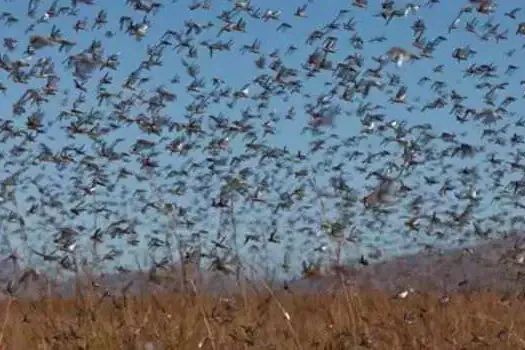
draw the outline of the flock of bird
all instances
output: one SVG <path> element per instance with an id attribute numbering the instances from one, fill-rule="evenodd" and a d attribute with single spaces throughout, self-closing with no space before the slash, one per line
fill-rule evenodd
<path id="1" fill-rule="evenodd" d="M 525 80 L 520 81 L 520 61 L 525 45 L 525 14 L 510 5 L 520 2 L 427 0 L 416 3 L 389 0 L 375 1 L 310 2 L 285 9 L 267 8 L 267 2 L 252 0 L 155 1 L 149 0 L 46 0 L 4 1 L 0 14 L 0 136 L 1 140 L 0 209 L 3 255 L 32 266 L 49 266 L 74 272 L 84 265 L 127 271 L 145 259 L 158 269 L 182 260 L 231 274 L 247 259 L 271 271 L 306 272 L 325 262 L 345 263 L 354 257 L 362 264 L 395 252 L 465 243 L 471 240 L 494 238 L 524 228 L 525 162 L 524 116 L 519 115 Z"/>

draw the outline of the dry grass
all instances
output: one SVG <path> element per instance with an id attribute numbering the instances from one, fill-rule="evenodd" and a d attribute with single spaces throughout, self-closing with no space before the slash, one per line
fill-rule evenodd
<path id="1" fill-rule="evenodd" d="M 209 297 L 194 294 L 185 296 L 178 294 L 152 295 L 128 297 L 96 296 L 79 296 L 71 299 L 45 298 L 34 301 L 11 299 L 0 303 L 0 323 L 4 349 L 230 349 L 518 349 L 525 348 L 525 300 L 519 295 L 503 298 L 500 293 L 476 293 L 452 295 L 446 305 L 440 295 L 412 294 L 405 299 L 395 299 L 389 294 L 372 290 L 358 290 L 342 285 L 338 292 L 327 294 L 298 294 L 288 291 L 245 292 L 231 298 Z"/>

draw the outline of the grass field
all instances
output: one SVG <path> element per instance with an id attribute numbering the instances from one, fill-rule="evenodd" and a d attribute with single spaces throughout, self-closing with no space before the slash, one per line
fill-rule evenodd
<path id="1" fill-rule="evenodd" d="M 342 283 L 338 289 L 324 293 L 306 294 L 284 289 L 272 291 L 268 288 L 256 292 L 250 288 L 241 287 L 236 295 L 225 297 L 201 295 L 192 283 L 189 295 L 174 293 L 137 296 L 110 296 L 91 288 L 89 293 L 79 293 L 72 298 L 47 297 L 33 300 L 10 298 L 2 301 L 0 305 L 1 344 L 4 349 L 255 349 L 525 349 L 525 297 L 517 293 L 507 295 L 500 293 L 460 293 L 448 295 L 414 292 L 404 298 L 385 292 L 361 289 Z"/>

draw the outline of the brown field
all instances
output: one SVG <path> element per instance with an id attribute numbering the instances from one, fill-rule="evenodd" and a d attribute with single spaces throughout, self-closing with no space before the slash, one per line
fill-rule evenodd
<path id="1" fill-rule="evenodd" d="M 518 295 L 504 297 L 497 293 L 459 293 L 451 295 L 447 304 L 441 294 L 415 293 L 403 299 L 394 298 L 390 293 L 355 288 L 341 284 L 340 291 L 320 294 L 297 294 L 291 291 L 265 292 L 252 293 L 248 291 L 229 298 L 172 294 L 127 297 L 79 296 L 68 299 L 53 298 L 34 301 L 9 299 L 0 304 L 1 339 L 4 349 L 412 349 L 525 349 L 525 299 Z"/>
<path id="2" fill-rule="evenodd" d="M 326 270 L 312 276 L 282 284 L 237 282 L 232 278 L 186 274 L 187 284 L 181 284 L 183 273 L 179 270 L 155 274 L 143 273 L 89 277 L 88 283 L 67 283 L 55 288 L 46 281 L 29 279 L 16 290 L 16 296 L 0 300 L 0 349 L 308 349 L 525 349 L 525 289 L 523 283 L 525 265 L 513 263 L 508 253 L 521 247 L 522 236 L 512 237 L 483 244 L 470 251 L 452 250 L 444 254 L 422 253 L 364 266 Z M 403 299 L 395 296 L 408 287 L 415 290 Z"/>

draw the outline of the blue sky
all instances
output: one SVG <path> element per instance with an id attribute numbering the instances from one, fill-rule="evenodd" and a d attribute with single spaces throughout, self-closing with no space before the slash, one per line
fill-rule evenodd
<path id="1" fill-rule="evenodd" d="M 409 101 L 420 97 L 420 106 L 431 101 L 435 95 L 429 88 L 416 85 L 423 75 L 446 82 L 449 87 L 468 97 L 468 105 L 482 107 L 482 93 L 474 90 L 475 78 L 463 79 L 463 72 L 472 63 L 498 65 L 501 76 L 497 81 L 506 79 L 510 84 L 501 95 L 521 96 L 520 70 L 511 77 L 502 75 L 508 64 L 519 65 L 525 38 L 514 35 L 522 14 L 518 12 L 518 21 L 502 15 L 513 8 L 514 2 L 499 2 L 496 15 L 477 15 L 481 25 L 490 18 L 501 25 L 500 31 L 508 28 L 508 39 L 497 44 L 492 40 L 485 43 L 464 30 L 465 20 L 449 36 L 448 27 L 465 1 L 445 1 L 431 8 L 423 7 L 415 14 L 393 21 L 387 25 L 383 19 L 373 16 L 379 12 L 379 1 L 371 1 L 367 11 L 350 6 L 348 2 L 309 2 L 305 18 L 293 17 L 296 8 L 304 4 L 300 1 L 251 1 L 253 7 L 282 10 L 281 21 L 259 21 L 242 14 L 247 22 L 247 33 L 226 33 L 217 39 L 220 21 L 215 17 L 232 6 L 231 1 L 213 1 L 211 11 L 189 11 L 188 1 L 164 2 L 164 8 L 157 14 L 148 16 L 152 27 L 141 42 L 118 30 L 119 16 L 129 16 L 139 22 L 144 15 L 132 10 L 123 0 L 107 1 L 98 0 L 95 6 L 79 5 L 79 17 L 62 16 L 36 26 L 34 33 L 48 36 L 54 23 L 64 36 L 77 43 L 68 54 L 75 54 L 87 48 L 93 40 L 101 40 L 106 54 L 119 54 L 120 65 L 117 71 L 111 71 L 114 83 L 108 90 L 117 92 L 128 75 L 138 67 L 148 47 L 156 43 L 167 29 L 178 30 L 184 28 L 184 21 L 191 19 L 198 23 L 214 22 L 215 27 L 195 39 L 197 43 L 206 40 L 234 40 L 232 52 L 217 52 L 212 59 L 204 47 L 199 47 L 200 76 L 207 80 L 207 90 L 211 90 L 211 77 L 220 77 L 235 90 L 250 82 L 258 73 L 254 63 L 256 55 L 239 53 L 240 46 L 250 44 L 256 39 L 261 40 L 261 51 L 267 55 L 278 48 L 285 66 L 301 70 L 300 66 L 321 42 L 309 46 L 304 41 L 315 28 L 320 29 L 334 19 L 342 8 L 350 11 L 341 18 L 342 24 L 353 17 L 356 23 L 357 32 L 366 41 L 361 54 L 366 58 L 365 68 L 374 68 L 378 65 L 370 58 L 381 56 L 393 45 L 414 51 L 410 26 L 418 18 L 423 19 L 427 28 L 425 36 L 430 40 L 442 34 L 448 38 L 436 49 L 433 60 L 422 60 L 407 64 L 400 68 L 390 64 L 384 71 L 397 74 L 408 88 Z M 437 132 L 469 132 L 463 141 L 481 145 L 480 136 L 484 126 L 473 123 L 460 124 L 448 113 L 450 106 L 441 110 L 409 113 L 403 106 L 388 104 L 388 94 L 372 93 L 368 101 L 375 103 L 385 103 L 387 120 L 405 120 L 409 123 L 431 123 Z M 177 101 L 169 105 L 163 112 L 175 121 L 184 121 L 185 107 L 193 99 L 184 87 L 192 80 L 184 73 L 180 54 L 167 47 L 162 66 L 148 72 L 151 80 L 143 86 L 149 92 L 161 84 L 177 95 Z M 285 101 L 273 97 L 269 110 L 284 116 L 289 107 L 294 106 L 297 112 L 295 120 L 281 120 L 276 126 L 277 133 L 267 141 L 272 145 L 306 153 L 312 137 L 300 132 L 309 120 L 302 106 L 312 101 L 298 94 Z M 0 38 L 12 37 L 19 40 L 18 50 L 8 54 L 13 60 L 22 57 L 29 37 L 23 32 L 35 19 L 26 18 L 27 1 L 4 2 L 2 10 L 10 12 L 21 20 L 11 27 L 2 27 Z M 64 96 L 60 94 L 45 105 L 45 120 L 53 123 L 40 140 L 56 151 L 73 141 L 67 139 L 62 127 L 66 124 L 54 120 L 63 107 L 60 103 Z M 376 233 L 362 228 L 364 240 L 359 250 L 366 251 L 367 241 L 392 254 L 397 253 L 408 239 L 394 223 L 391 232 Z M 14 117 L 11 106 L 28 87 L 41 87 L 42 81 L 33 79 L 28 86 L 14 84 L 9 81 L 5 72 L 0 72 L 0 81 L 9 87 L 7 93 L 0 101 L 0 119 L 13 119 L 21 127 L 26 117 Z M 355 112 L 360 102 L 358 98 L 352 102 L 336 101 L 343 112 L 336 117 L 334 132 L 344 138 L 360 133 L 361 123 Z M 67 56 L 54 48 L 43 48 L 30 60 L 34 63 L 40 57 L 52 57 L 60 79 L 59 88 L 70 90 L 68 108 L 79 93 L 74 90 L 71 73 L 62 62 Z M 296 248 L 294 261 L 299 262 L 310 255 L 313 248 L 322 244 L 322 239 L 316 236 L 307 238 L 292 232 L 281 246 L 272 248 L 269 257 L 275 262 L 281 261 L 286 240 L 290 246 L 303 246 L 309 241 L 306 248 Z M 105 29 L 75 33 L 72 28 L 77 20 L 87 17 L 90 25 L 101 8 L 107 10 L 109 23 Z M 125 150 L 139 138 L 154 139 L 133 126 L 121 129 L 105 138 L 109 142 L 122 136 L 125 140 L 118 149 Z M 358 51 L 350 44 L 351 32 L 337 31 L 332 34 L 338 37 L 337 53 L 331 57 L 335 63 Z M 52 164 L 28 169 L 27 177 L 42 171 L 49 177 L 47 183 L 60 183 L 71 190 L 67 174 L 57 172 Z M 344 177 L 362 197 L 373 182 L 350 170 L 353 164 L 347 164 Z M 330 73 L 304 81 L 304 91 L 315 97 L 330 90 L 324 84 L 330 77 Z M 242 107 L 255 103 L 241 101 L 231 110 L 222 103 L 215 105 L 206 114 L 223 114 L 231 120 L 240 118 Z M 478 53 L 471 61 L 457 63 L 452 58 L 453 49 L 468 45 Z M 49 240 L 49 229 L 29 230 L 29 245 L 36 249 Z M 122 197 L 113 199 L 127 204 L 119 209 L 121 214 L 136 216 L 139 200 Z M 133 264 L 133 254 L 144 255 L 144 246 L 133 251 L 117 240 L 111 244 L 127 249 L 123 262 Z M 59 221 L 60 225 L 93 225 L 91 216 L 81 219 Z M 187 159 L 162 155 L 162 163 L 180 167 Z M 379 150 L 379 138 L 371 137 L 360 145 L 364 149 Z M 104 72 L 95 72 L 86 86 L 91 92 Z M 195 195 L 173 198 L 180 205 L 191 206 Z M 129 179 L 125 184 L 133 191 L 137 188 L 150 188 L 151 183 L 140 184 Z M 288 188 L 296 187 L 298 180 L 288 179 L 280 174 L 279 180 Z M 234 140 L 232 153 L 237 154 L 244 152 L 242 140 Z M 275 31 L 283 20 L 293 27 L 284 33 Z M 389 39 L 382 43 L 366 43 L 369 39 L 384 35 Z M 84 108 L 96 107 L 96 100 L 92 92 Z M 521 98 L 509 108 L 509 112 L 519 112 L 522 103 Z M 43 14 L 51 2 L 42 1 L 37 17 Z M 284 55 L 291 43 L 299 49 L 293 55 Z M 444 65 L 443 73 L 438 75 L 431 70 L 440 63 Z M 328 179 L 328 174 L 317 174 L 317 181 L 324 184 Z M 210 212 L 206 225 L 218 219 L 218 214 Z M 181 84 L 171 86 L 170 81 L 176 75 L 180 76 Z M 104 36 L 105 30 L 114 30 L 115 36 L 109 39 Z M 517 52 L 511 59 L 503 53 L 515 48 Z M 334 157 L 334 164 L 344 160 L 340 151 Z M 139 231 L 145 236 L 150 225 L 145 223 Z M 485 207 L 488 212 L 496 211 L 487 199 Z M 262 212 L 262 222 L 269 223 L 268 214 Z M 415 186 L 421 178 L 414 177 L 409 181 Z M 243 231 L 253 230 L 252 225 L 241 226 Z M 502 147 L 494 150 L 503 155 L 507 150 Z M 102 112 L 110 112 L 110 107 L 102 105 Z M 80 137 L 74 143 L 90 143 Z M 5 152 L 12 147 L 9 143 L 4 145 Z M 411 237 L 416 241 L 427 239 L 423 237 Z M 327 216 L 336 214 L 329 207 Z M 59 5 L 69 5 L 68 1 L 62 0 Z M 9 236 L 16 247 L 18 240 Z M 3 170 L 2 177 L 7 176 L 9 170 Z M 313 161 L 326 156 L 313 156 Z M 138 169 L 132 162 L 128 167 Z M 54 192 L 63 193 L 64 189 L 58 189 Z M 28 205 L 21 199 L 20 206 Z M 474 15 L 465 15 L 466 21 Z M 267 114 L 259 125 L 269 118 Z M 203 154 L 195 154 L 198 160 Z"/>

